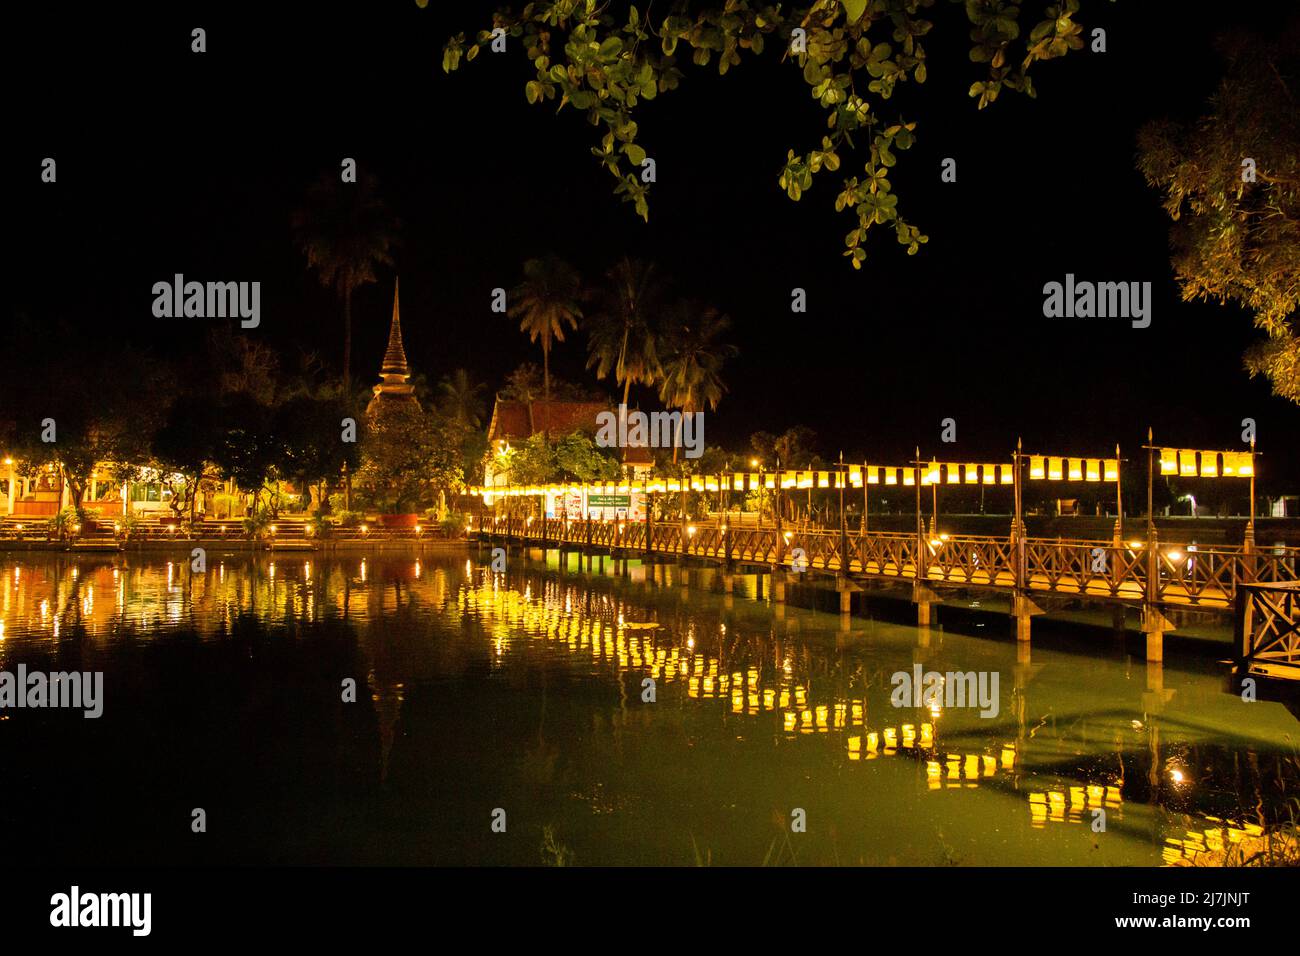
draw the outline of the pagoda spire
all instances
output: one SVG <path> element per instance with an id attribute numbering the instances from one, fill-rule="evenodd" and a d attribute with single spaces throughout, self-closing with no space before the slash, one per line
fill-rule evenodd
<path id="1" fill-rule="evenodd" d="M 411 405 L 418 408 L 418 403 L 414 395 L 414 386 L 409 383 L 411 374 L 404 348 L 401 332 L 398 285 L 395 281 L 393 306 L 388 344 L 380 369 L 380 382 L 372 388 L 373 396 L 367 406 L 366 414 L 369 418 L 382 411 L 383 407 L 395 407 L 399 405 Z"/>
<path id="2" fill-rule="evenodd" d="M 381 369 L 381 376 L 397 375 L 409 377 L 410 373 L 401 334 L 399 303 L 399 280 L 395 280 L 394 297 L 389 338 Z"/>

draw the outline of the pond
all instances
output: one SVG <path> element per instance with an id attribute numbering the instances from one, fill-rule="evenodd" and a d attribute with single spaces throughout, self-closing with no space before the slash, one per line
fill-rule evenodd
<path id="1" fill-rule="evenodd" d="M 1163 667 L 1146 665 L 1139 647 L 1100 629 L 1080 635 L 1036 618 L 1032 652 L 1017 647 L 1005 615 L 951 615 L 921 630 L 908 604 L 872 599 L 852 618 L 758 600 L 759 579 L 739 575 L 734 596 L 724 595 L 710 572 L 696 570 L 686 588 L 678 568 L 599 560 L 584 572 L 573 554 L 490 569 L 486 556 L 412 553 L 360 556 L 210 554 L 203 573 L 182 557 L 0 554 L 0 671 L 103 673 L 102 714 L 38 707 L 0 709 L 0 745 L 7 789 L 0 813 L 5 857 L 46 863 L 575 864 L 1161 865 L 1250 832 L 1262 821 L 1281 818 L 1298 785 L 1294 717 L 1278 703 L 1244 701 L 1227 690 L 1221 652 L 1169 655 Z M 895 706 L 897 675 L 992 675 L 993 707 L 953 706 L 951 693 Z"/>

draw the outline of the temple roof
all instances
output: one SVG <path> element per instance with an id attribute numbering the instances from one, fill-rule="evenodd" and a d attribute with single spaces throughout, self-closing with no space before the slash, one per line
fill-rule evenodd
<path id="1" fill-rule="evenodd" d="M 494 407 L 488 435 L 489 441 L 519 441 L 545 431 L 555 434 L 565 434 L 575 430 L 594 436 L 597 430 L 597 415 L 610 410 L 608 402 L 536 401 L 528 402 L 497 399 Z"/>

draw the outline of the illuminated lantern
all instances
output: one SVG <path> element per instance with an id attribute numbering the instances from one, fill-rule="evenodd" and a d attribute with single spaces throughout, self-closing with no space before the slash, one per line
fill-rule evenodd
<path id="1" fill-rule="evenodd" d="M 1086 480 L 1090 482 L 1096 482 L 1101 480 L 1101 461 L 1089 459 L 1085 462 Z"/>
<path id="2" fill-rule="evenodd" d="M 1069 480 L 1074 481 L 1080 481 L 1084 479 L 1083 466 L 1083 461 L 1079 459 L 1070 459 L 1068 462 L 1068 470 Z"/>
<path id="3" fill-rule="evenodd" d="M 1000 465 L 1000 479 L 1002 484 L 1014 484 L 1015 481 L 1014 466 Z"/>
<path id="4" fill-rule="evenodd" d="M 980 466 L 976 464 L 968 464 L 964 466 L 965 470 L 965 482 L 969 484 L 978 483 L 979 479 L 979 470 Z"/>
<path id="5" fill-rule="evenodd" d="M 1194 477 L 1198 474 L 1196 454 L 1196 450 L 1183 449 L 1178 451 L 1178 459 L 1179 467 L 1178 474 L 1182 477 Z"/>
<path id="6" fill-rule="evenodd" d="M 1201 452 L 1201 477 L 1218 477 L 1218 453 L 1212 452 Z"/>
<path id="7" fill-rule="evenodd" d="M 1047 467 L 1047 475 L 1049 480 L 1062 480 L 1064 472 L 1063 469 L 1063 460 L 1058 457 L 1049 457 Z"/>
<path id="8" fill-rule="evenodd" d="M 1177 474 L 1178 470 L 1177 465 L 1177 453 L 1176 449 L 1160 448 L 1160 475 L 1170 475 Z"/>
<path id="9" fill-rule="evenodd" d="M 1114 481 L 1118 481 L 1119 475 L 1119 471 L 1118 460 L 1114 459 L 1108 459 L 1104 461 L 1104 480 L 1108 482 Z"/>
<path id="10" fill-rule="evenodd" d="M 894 485 L 898 484 L 898 477 L 896 469 L 889 468 L 884 470 L 885 484 L 888 485 Z M 912 472 L 908 471 L 905 476 L 910 477 Z"/>
<path id="11" fill-rule="evenodd" d="M 1046 477 L 1044 458 L 1040 456 L 1030 456 L 1030 466 L 1029 477 L 1035 480 L 1042 479 Z"/>
<path id="12" fill-rule="evenodd" d="M 872 467 L 867 469 L 867 484 L 879 484 L 881 469 L 878 467 Z"/>

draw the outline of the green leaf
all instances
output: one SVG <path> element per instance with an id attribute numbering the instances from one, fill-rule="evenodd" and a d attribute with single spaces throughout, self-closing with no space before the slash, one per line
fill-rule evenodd
<path id="1" fill-rule="evenodd" d="M 847 22 L 852 23 L 856 22 L 863 14 L 867 5 L 867 0 L 841 0 L 847 15 Z"/>
<path id="2" fill-rule="evenodd" d="M 624 146 L 624 151 L 633 165 L 640 166 L 646 158 L 646 152 L 644 148 L 635 143 L 629 143 Z"/>

